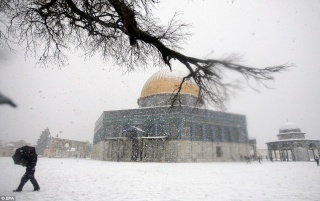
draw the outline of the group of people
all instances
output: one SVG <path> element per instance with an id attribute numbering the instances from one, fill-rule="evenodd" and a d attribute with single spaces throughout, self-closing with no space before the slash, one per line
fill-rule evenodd
<path id="1" fill-rule="evenodd" d="M 243 156 L 245 157 L 240 156 L 240 157 L 242 161 L 244 157 L 244 159 L 247 163 L 251 163 L 251 159 L 252 160 L 255 158 L 252 156 Z M 256 158 L 259 162 L 261 165 L 262 157 L 263 156 L 260 156 Z M 272 156 L 270 159 L 271 161 Z"/>
<path id="2" fill-rule="evenodd" d="M 250 157 L 247 156 L 244 156 L 244 158 L 247 163 L 251 163 L 251 161 L 252 157 L 248 156 Z M 319 158 L 317 155 L 314 160 L 316 161 L 317 165 L 318 167 L 319 165 Z M 260 157 L 257 157 L 258 162 L 261 164 L 262 156 L 258 156 Z M 271 155 L 270 158 L 267 157 L 269 156 L 266 156 L 267 161 L 268 160 L 269 158 L 272 163 L 273 162 L 273 158 Z M 241 158 L 242 160 L 242 155 Z"/>

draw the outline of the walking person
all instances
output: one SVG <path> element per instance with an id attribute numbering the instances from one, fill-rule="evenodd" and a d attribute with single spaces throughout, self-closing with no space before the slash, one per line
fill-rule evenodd
<path id="1" fill-rule="evenodd" d="M 316 155 L 315 160 L 317 164 L 318 167 L 319 165 L 319 159 Z"/>
<path id="2" fill-rule="evenodd" d="M 273 162 L 273 158 L 274 157 L 270 156 L 270 161 Z"/>
<path id="3" fill-rule="evenodd" d="M 16 162 L 14 163 L 19 164 L 26 167 L 26 171 L 24 175 L 22 177 L 19 185 L 16 190 L 13 190 L 13 192 L 21 192 L 23 188 L 24 185 L 30 180 L 34 188 L 33 192 L 34 191 L 39 191 L 40 189 L 39 185 L 37 181 L 34 176 L 36 163 L 37 163 L 37 155 L 35 152 L 33 147 L 26 146 L 18 149 L 17 148 L 16 154 L 13 156 L 14 160 L 15 160 L 14 156 L 15 157 L 20 159 L 20 161 L 14 161 Z M 18 155 L 20 154 L 21 156 Z"/>
<path id="4" fill-rule="evenodd" d="M 246 162 L 247 160 L 247 164 L 250 163 L 251 165 L 250 157 L 246 156 L 245 157 Z"/>

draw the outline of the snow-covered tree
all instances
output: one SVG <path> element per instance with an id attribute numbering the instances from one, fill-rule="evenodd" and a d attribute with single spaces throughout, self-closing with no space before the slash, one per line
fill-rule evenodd
<path id="1" fill-rule="evenodd" d="M 51 136 L 50 132 L 48 128 L 46 128 L 41 134 L 38 140 L 37 141 L 36 149 L 37 153 L 41 155 L 44 154 L 44 151 L 47 147 L 50 140 Z"/>

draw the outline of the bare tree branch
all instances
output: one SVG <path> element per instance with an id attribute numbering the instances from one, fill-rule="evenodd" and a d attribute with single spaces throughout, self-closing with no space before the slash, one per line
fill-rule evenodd
<path id="1" fill-rule="evenodd" d="M 172 106 L 179 101 L 182 85 L 186 80 L 191 80 L 197 84 L 200 90 L 198 103 L 210 103 L 223 110 L 225 101 L 229 98 L 233 90 L 239 87 L 234 83 L 228 83 L 224 81 L 223 69 L 227 69 L 241 74 L 248 83 L 252 80 L 266 87 L 265 82 L 274 79 L 274 73 L 286 71 L 291 65 L 284 65 L 269 67 L 262 69 L 245 66 L 234 63 L 230 60 L 202 59 L 188 56 L 181 53 L 180 45 L 189 35 L 185 30 L 189 25 L 178 20 L 176 13 L 167 26 L 161 26 L 153 15 L 152 10 L 159 1 L 155 0 L 84 0 L 80 1 L 72 0 L 5 0 L 11 9 L 0 10 L 10 21 L 9 27 L 11 36 L 17 39 L 20 44 L 25 44 L 26 53 L 38 56 L 40 62 L 47 66 L 49 62 L 65 65 L 68 61 L 65 52 L 73 48 L 79 48 L 84 50 L 88 56 L 100 53 L 105 60 L 113 59 L 119 66 L 125 66 L 126 71 L 133 71 L 138 67 L 147 67 L 152 60 L 156 64 L 163 64 L 172 69 L 170 61 L 174 59 L 183 64 L 188 70 L 189 74 L 184 78 L 172 97 Z"/>

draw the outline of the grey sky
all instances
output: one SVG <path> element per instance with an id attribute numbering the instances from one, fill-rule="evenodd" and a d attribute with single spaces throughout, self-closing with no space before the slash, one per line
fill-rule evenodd
<path id="1" fill-rule="evenodd" d="M 186 54 L 192 56 L 220 58 L 230 54 L 235 53 L 243 57 L 243 64 L 256 67 L 264 67 L 289 63 L 294 63 L 295 67 L 291 71 L 278 74 L 275 81 L 268 84 L 275 89 L 265 89 L 261 87 L 260 94 L 247 88 L 241 92 L 227 104 L 229 112 L 244 114 L 247 118 L 249 136 L 257 138 L 258 148 L 266 148 L 265 142 L 276 140 L 276 136 L 281 125 L 288 120 L 297 124 L 305 132 L 308 139 L 320 139 L 320 80 L 320 1 L 313 0 L 307 1 L 300 0 L 288 1 L 262 0 L 199 1 L 177 0 L 173 1 L 165 0 L 159 6 L 156 15 L 162 23 L 166 23 L 175 11 L 180 11 L 180 20 L 193 24 L 189 30 L 193 35 L 183 45 Z M 12 98 L 19 107 L 15 109 L 8 106 L 0 106 L 0 139 L 7 141 L 23 139 L 34 144 L 43 130 L 48 127 L 54 136 L 59 133 L 59 137 L 78 140 L 88 140 L 92 143 L 94 124 L 103 111 L 133 108 L 138 108 L 137 101 L 144 83 L 149 77 L 160 69 L 155 67 L 124 75 L 111 61 L 103 63 L 98 55 L 85 61 L 79 52 L 71 55 L 69 65 L 61 69 L 56 66 L 49 66 L 45 68 L 36 67 L 34 58 L 25 58 L 22 52 L 11 53 L 1 49 L 0 64 L 0 92 Z M 174 63 L 174 68 L 181 68 L 180 64 Z"/>

